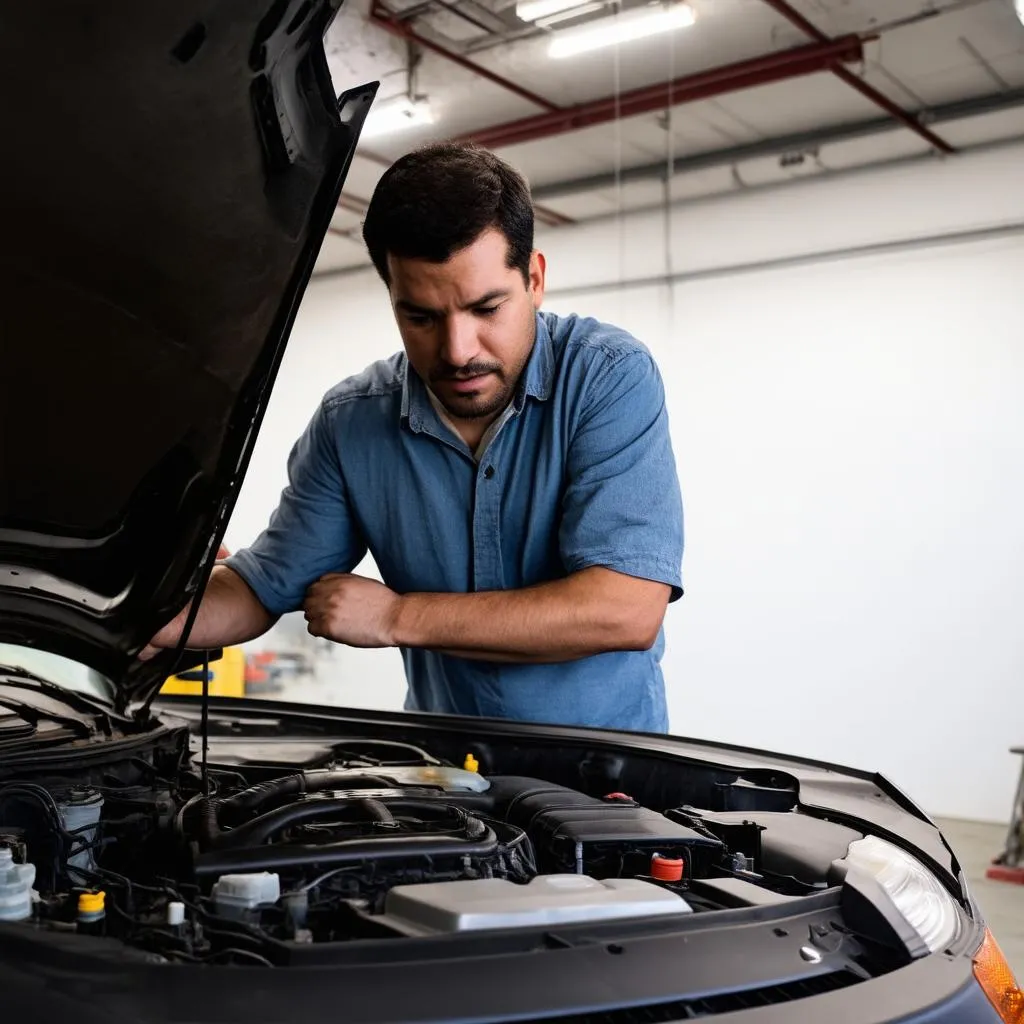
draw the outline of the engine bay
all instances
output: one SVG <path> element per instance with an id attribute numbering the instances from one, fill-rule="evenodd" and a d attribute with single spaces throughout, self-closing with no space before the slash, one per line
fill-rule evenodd
<path id="1" fill-rule="evenodd" d="M 268 758 L 213 757 L 204 774 L 186 740 L 158 744 L 101 767 L 0 780 L 0 921 L 31 929 L 102 937 L 166 962 L 284 965 L 295 961 L 296 950 L 333 944 L 510 929 L 544 928 L 667 917 L 788 901 L 829 887 L 828 867 L 860 833 L 793 812 L 793 793 L 755 785 L 760 811 L 746 810 L 751 783 L 733 779 L 713 808 L 674 800 L 663 784 L 611 789 L 608 774 L 581 762 L 575 787 L 554 772 L 519 774 L 524 757 L 489 757 L 485 766 L 471 750 L 460 756 L 393 739 L 357 737 L 332 740 L 329 758 L 289 768 Z M 544 767 L 537 755 L 524 759 Z"/>

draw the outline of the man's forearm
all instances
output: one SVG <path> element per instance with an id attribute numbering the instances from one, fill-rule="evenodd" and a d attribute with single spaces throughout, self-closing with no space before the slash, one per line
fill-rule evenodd
<path id="1" fill-rule="evenodd" d="M 463 594 L 411 594 L 401 597 L 395 621 L 395 641 L 398 646 L 426 648 L 461 657 L 518 663 L 547 663 L 574 660 L 610 651 L 647 649 L 655 642 L 671 589 L 667 585 L 636 579 L 602 568 L 589 568 L 564 579 L 521 590 Z"/>
<path id="2" fill-rule="evenodd" d="M 245 642 L 263 634 L 275 621 L 241 577 L 227 566 L 217 565 L 212 572 L 201 600 L 200 607 L 187 642 L 188 647 L 198 649 L 223 647 Z M 151 640 L 151 648 L 172 648 L 178 645 L 189 611 L 187 607 Z M 147 653 L 151 655 L 153 651 L 147 648 Z"/>

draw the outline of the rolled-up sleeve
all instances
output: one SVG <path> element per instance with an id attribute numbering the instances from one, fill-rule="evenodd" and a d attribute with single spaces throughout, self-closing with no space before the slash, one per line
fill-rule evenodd
<path id="1" fill-rule="evenodd" d="M 593 376 L 586 389 L 586 399 L 571 438 L 567 468 L 567 479 L 559 541 L 562 558 L 568 573 L 599 565 L 628 575 L 668 584 L 672 589 L 671 601 L 682 596 L 683 512 L 675 459 L 671 444 L 663 384 L 657 367 L 647 351 L 633 351 L 615 359 L 608 359 Z"/>
<path id="2" fill-rule="evenodd" d="M 366 544 L 349 510 L 333 424 L 338 406 L 324 402 L 319 408 L 304 432 L 293 447 L 288 460 L 288 482 L 267 527 L 251 547 L 239 551 L 225 563 L 240 575 L 252 589 L 260 602 L 274 616 L 301 608 L 308 586 L 326 572 L 351 572 L 366 552 Z"/>

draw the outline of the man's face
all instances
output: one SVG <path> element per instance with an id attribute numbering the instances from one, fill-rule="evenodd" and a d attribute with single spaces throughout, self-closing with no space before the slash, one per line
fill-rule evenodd
<path id="1" fill-rule="evenodd" d="M 508 404 L 531 351 L 535 333 L 535 314 L 543 298 L 545 264 L 541 253 L 532 254 L 529 285 L 518 270 L 507 267 L 507 241 L 499 229 L 487 229 L 468 247 L 441 264 L 389 255 L 390 296 L 409 361 L 454 419 L 477 420 L 495 416 Z"/>

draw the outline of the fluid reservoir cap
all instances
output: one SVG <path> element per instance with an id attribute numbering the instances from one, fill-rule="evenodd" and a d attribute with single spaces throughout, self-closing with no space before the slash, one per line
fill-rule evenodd
<path id="1" fill-rule="evenodd" d="M 671 882 L 680 882 L 683 877 L 684 861 L 680 858 L 672 858 L 664 857 L 658 854 L 654 854 L 651 859 L 650 876 L 660 881 Z"/>
<path id="2" fill-rule="evenodd" d="M 91 914 L 100 913 L 105 910 L 105 893 L 101 891 L 97 893 L 80 893 L 78 901 L 78 912 L 81 914 Z"/>
<path id="3" fill-rule="evenodd" d="M 185 919 L 185 907 L 184 903 L 177 901 L 172 901 L 167 904 L 166 912 L 167 914 L 167 924 L 172 927 L 182 925 Z"/>
<path id="4" fill-rule="evenodd" d="M 463 770 L 470 772 L 479 772 L 479 762 L 472 753 L 467 753 L 464 762 Z"/>

